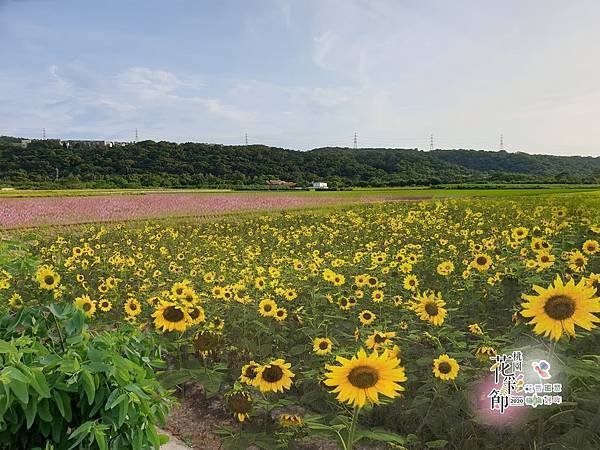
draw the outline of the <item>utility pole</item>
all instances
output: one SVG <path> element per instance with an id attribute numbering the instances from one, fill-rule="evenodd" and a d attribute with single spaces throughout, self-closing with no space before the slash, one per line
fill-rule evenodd
<path id="1" fill-rule="evenodd" d="M 431 152 L 434 148 L 434 136 L 432 133 L 430 136 L 429 148 Z"/>
<path id="2" fill-rule="evenodd" d="M 356 149 L 358 148 L 357 134 L 356 132 L 354 133 L 353 148 Z"/>
<path id="3" fill-rule="evenodd" d="M 133 142 L 137 143 L 138 139 L 138 128 L 135 128 L 135 141 Z"/>

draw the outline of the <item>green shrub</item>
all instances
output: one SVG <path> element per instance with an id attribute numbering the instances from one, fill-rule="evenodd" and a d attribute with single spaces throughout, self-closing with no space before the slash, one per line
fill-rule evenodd
<path id="1" fill-rule="evenodd" d="M 156 424 L 163 424 L 171 402 L 168 392 L 156 381 L 153 371 L 155 364 L 152 360 L 153 347 L 134 328 L 93 334 L 87 328 L 83 314 L 71 306 L 61 307 L 47 307 L 25 308 L 0 320 L 0 448 L 19 449 L 137 449 L 157 448 L 167 439 L 157 433 Z"/>

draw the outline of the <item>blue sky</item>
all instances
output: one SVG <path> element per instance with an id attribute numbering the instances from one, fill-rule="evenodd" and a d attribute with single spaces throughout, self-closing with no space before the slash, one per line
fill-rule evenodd
<path id="1" fill-rule="evenodd" d="M 137 127 L 141 139 L 211 142 L 239 145 L 247 132 L 250 142 L 300 149 L 332 145 L 351 146 L 354 132 L 358 133 L 359 146 L 428 148 L 431 133 L 437 148 L 499 149 L 499 136 L 503 133 L 506 150 L 534 153 L 600 155 L 600 59 L 598 55 L 600 4 L 597 0 L 446 1 L 396 0 L 101 0 L 0 0 L 0 134 L 39 137 L 44 126 L 48 137 L 131 140 Z"/>

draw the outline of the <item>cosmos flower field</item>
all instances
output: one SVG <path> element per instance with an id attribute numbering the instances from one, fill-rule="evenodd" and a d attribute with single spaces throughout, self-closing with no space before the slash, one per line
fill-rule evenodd
<path id="1" fill-rule="evenodd" d="M 0 271 L 0 296 L 5 313 L 33 304 L 71 303 L 84 312 L 92 330 L 128 329 L 142 334 L 165 363 L 158 376 L 181 396 L 182 387 L 190 378 L 204 385 L 206 396 L 222 398 L 223 407 L 239 424 L 218 432 L 233 449 L 254 443 L 265 448 L 288 448 L 305 439 L 329 439 L 341 448 L 376 441 L 392 448 L 538 448 L 600 448 L 598 431 L 600 375 L 600 194 L 592 192 L 503 199 L 463 199 L 339 206 L 335 209 L 243 214 L 199 222 L 194 219 L 168 219 L 9 231 L 3 237 L 19 243 L 36 261 L 29 271 Z M 484 387 L 489 382 L 491 358 L 514 351 L 545 356 L 563 384 L 563 403 L 501 414 L 490 411 Z"/>

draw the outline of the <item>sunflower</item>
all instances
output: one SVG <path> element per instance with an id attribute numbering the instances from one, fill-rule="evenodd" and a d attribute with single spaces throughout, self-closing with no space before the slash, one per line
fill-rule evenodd
<path id="1" fill-rule="evenodd" d="M 538 272 L 551 267 L 554 263 L 556 258 L 552 254 L 545 250 L 544 250 L 537 253 L 536 260 L 536 265 L 538 268 Z"/>
<path id="2" fill-rule="evenodd" d="M 241 391 L 234 391 L 226 394 L 226 403 L 228 408 L 234 415 L 239 422 L 244 422 L 249 416 L 249 414 L 252 410 L 253 406 L 253 402 L 252 397 L 249 393 Z"/>
<path id="3" fill-rule="evenodd" d="M 558 274 L 555 281 L 545 289 L 536 285 L 532 286 L 538 295 L 529 295 L 523 294 L 522 298 L 528 302 L 522 304 L 521 316 L 532 319 L 528 324 L 535 324 L 533 332 L 558 341 L 564 332 L 575 337 L 575 324 L 589 331 L 596 327 L 595 322 L 600 322 L 599 318 L 592 313 L 600 312 L 600 297 L 596 297 L 596 289 L 587 285 L 584 279 L 580 280 L 578 284 L 572 279 L 565 283 Z"/>
<path id="4" fill-rule="evenodd" d="M 41 289 L 49 290 L 53 290 L 59 285 L 61 277 L 51 267 L 47 266 L 42 266 L 37 270 L 35 275 Z"/>
<path id="5" fill-rule="evenodd" d="M 301 426 L 304 422 L 302 416 L 295 414 L 283 414 L 279 416 L 279 421 L 280 425 L 284 427 L 288 427 Z"/>
<path id="6" fill-rule="evenodd" d="M 479 324 L 475 323 L 469 325 L 468 328 L 471 333 L 477 336 L 482 336 L 485 334 L 484 333 Z"/>
<path id="7" fill-rule="evenodd" d="M 341 365 L 326 365 L 327 372 L 325 376 L 324 384 L 335 389 L 331 391 L 338 394 L 336 399 L 341 402 L 345 402 L 358 408 L 364 407 L 367 402 L 379 404 L 379 393 L 391 398 L 397 397 L 404 389 L 399 383 L 407 380 L 404 368 L 399 366 L 400 362 L 397 358 L 389 358 L 387 354 L 380 355 L 375 351 L 368 356 L 364 349 L 360 349 L 356 355 L 349 359 L 337 356 L 336 361 Z"/>
<path id="8" fill-rule="evenodd" d="M 416 290 L 419 285 L 419 282 L 415 274 L 410 274 L 405 277 L 403 281 L 403 285 L 404 289 L 411 291 L 412 291 Z"/>
<path id="9" fill-rule="evenodd" d="M 481 272 L 488 270 L 491 266 L 492 260 L 488 255 L 483 253 L 480 253 L 475 255 L 473 260 L 470 264 L 470 266 Z"/>
<path id="10" fill-rule="evenodd" d="M 23 305 L 23 300 L 21 295 L 17 293 L 14 293 L 9 299 L 9 304 L 11 308 L 15 309 L 19 309 L 24 306 Z"/>
<path id="11" fill-rule="evenodd" d="M 273 317 L 279 322 L 283 322 L 287 317 L 288 314 L 286 309 L 282 307 L 278 308 L 277 309 Z"/>
<path id="12" fill-rule="evenodd" d="M 588 263 L 588 258 L 583 255 L 580 251 L 577 250 L 573 252 L 568 256 L 569 264 L 569 268 L 576 272 L 582 272 L 585 268 Z"/>
<path id="13" fill-rule="evenodd" d="M 80 297 L 75 298 L 74 304 L 78 309 L 82 310 L 87 317 L 92 317 L 96 310 L 96 302 L 92 300 L 88 295 L 83 295 Z"/>
<path id="14" fill-rule="evenodd" d="M 209 328 L 212 329 L 217 330 L 221 330 L 224 328 L 225 324 L 224 320 L 219 317 L 215 317 L 210 321 L 209 326 Z"/>
<path id="15" fill-rule="evenodd" d="M 277 305 L 275 301 L 271 299 L 267 298 L 260 301 L 258 308 L 259 308 L 259 314 L 264 317 L 273 317 L 275 314 L 277 309 Z"/>
<path id="16" fill-rule="evenodd" d="M 375 314 L 368 310 L 363 310 L 359 315 L 359 319 L 362 325 L 369 325 L 375 320 L 377 316 Z"/>
<path id="17" fill-rule="evenodd" d="M 414 309 L 421 320 L 425 320 L 437 326 L 443 325 L 447 312 L 444 308 L 445 304 L 441 296 L 441 293 L 436 293 L 432 291 L 427 291 L 417 295 L 416 299 L 418 302 Z"/>
<path id="18" fill-rule="evenodd" d="M 202 356 L 207 356 L 217 348 L 219 343 L 219 336 L 217 333 L 210 331 L 202 331 L 197 333 L 194 337 L 193 342 L 194 347 Z"/>
<path id="19" fill-rule="evenodd" d="M 390 339 L 396 336 L 396 332 L 384 332 L 376 331 L 369 336 L 366 341 L 366 346 L 371 350 L 377 350 L 387 345 Z"/>
<path id="20" fill-rule="evenodd" d="M 497 355 L 496 351 L 493 347 L 489 346 L 482 345 L 476 350 L 475 355 L 480 358 L 484 358 L 493 357 Z"/>
<path id="21" fill-rule="evenodd" d="M 600 251 L 600 244 L 595 240 L 588 240 L 583 243 L 582 248 L 583 252 L 589 255 L 594 254 Z"/>
<path id="22" fill-rule="evenodd" d="M 98 308 L 103 312 L 107 312 L 111 310 L 112 308 L 112 304 L 109 300 L 105 299 L 101 299 L 98 303 Z"/>
<path id="23" fill-rule="evenodd" d="M 182 307 L 173 302 L 162 302 L 158 308 L 153 312 L 151 316 L 154 317 L 154 324 L 157 329 L 163 331 L 177 331 L 184 332 L 191 319 L 187 311 Z"/>
<path id="24" fill-rule="evenodd" d="M 313 340 L 313 352 L 317 355 L 321 356 L 330 353 L 332 349 L 332 341 L 328 338 L 320 338 L 318 337 Z"/>
<path id="25" fill-rule="evenodd" d="M 376 290 L 371 293 L 372 301 L 376 303 L 380 303 L 383 302 L 384 296 L 384 295 L 383 291 L 379 290 Z"/>
<path id="26" fill-rule="evenodd" d="M 141 313 L 141 306 L 138 300 L 134 298 L 130 297 L 125 303 L 124 308 L 126 314 L 131 317 L 135 317 Z"/>
<path id="27" fill-rule="evenodd" d="M 241 371 L 240 380 L 244 383 L 251 386 L 255 386 L 256 384 L 258 372 L 260 365 L 254 361 L 250 361 L 250 362 L 242 367 Z"/>
<path id="28" fill-rule="evenodd" d="M 199 306 L 193 305 L 192 305 L 187 308 L 187 312 L 189 316 L 189 324 L 191 325 L 195 325 L 205 321 L 205 312 L 203 308 Z"/>
<path id="29" fill-rule="evenodd" d="M 433 372 L 435 376 L 440 379 L 445 381 L 457 379 L 456 378 L 460 369 L 457 361 L 446 354 L 443 354 L 434 360 L 433 365 Z"/>
<path id="30" fill-rule="evenodd" d="M 276 359 L 265 365 L 258 367 L 255 385 L 262 392 L 283 392 L 284 389 L 290 389 L 292 382 L 292 378 L 295 377 L 294 373 L 290 370 L 291 364 L 286 362 L 282 359 Z"/>
<path id="31" fill-rule="evenodd" d="M 446 276 L 450 275 L 454 270 L 455 268 L 453 263 L 449 261 L 444 261 L 438 265 L 436 270 L 439 275 Z"/>

